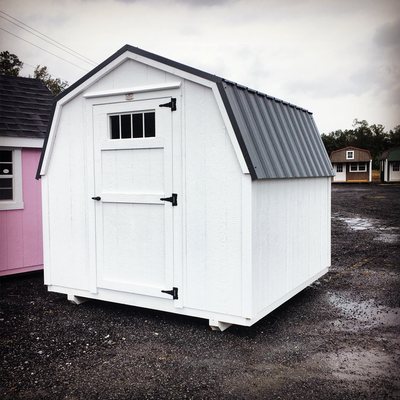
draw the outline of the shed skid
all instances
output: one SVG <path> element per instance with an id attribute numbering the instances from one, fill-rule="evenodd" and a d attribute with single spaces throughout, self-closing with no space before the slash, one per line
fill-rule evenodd
<path id="1" fill-rule="evenodd" d="M 131 47 L 126 47 L 104 63 L 91 74 L 66 91 L 58 100 L 39 171 L 42 180 L 45 272 L 45 283 L 50 291 L 67 294 L 69 300 L 78 303 L 85 299 L 96 299 L 207 319 L 212 329 L 225 330 L 232 324 L 250 326 L 324 274 L 330 265 L 330 197 L 331 167 L 310 113 L 304 110 L 191 68 Z"/>

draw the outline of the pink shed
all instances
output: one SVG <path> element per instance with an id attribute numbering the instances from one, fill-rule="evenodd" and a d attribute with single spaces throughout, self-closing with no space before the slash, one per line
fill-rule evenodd
<path id="1" fill-rule="evenodd" d="M 8 76 L 0 76 L 0 227 L 0 276 L 8 275 L 38 270 L 43 268 L 43 248 L 41 194 L 41 184 L 35 178 L 37 168 L 49 119 L 53 98 L 48 89 L 37 79 Z"/>
<path id="2" fill-rule="evenodd" d="M 35 175 L 40 156 L 40 149 L 22 149 L 21 153 L 22 159 L 22 183 L 23 209 L 7 210 L 0 211 L 0 276 L 42 269 L 43 264 L 41 196 L 40 182 L 35 180 Z"/>

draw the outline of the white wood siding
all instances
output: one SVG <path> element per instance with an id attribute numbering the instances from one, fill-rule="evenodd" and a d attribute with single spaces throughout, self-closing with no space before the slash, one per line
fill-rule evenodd
<path id="1" fill-rule="evenodd" d="M 79 98 L 64 106 L 57 132 L 57 136 L 50 161 L 51 165 L 42 187 L 47 200 L 44 206 L 48 210 L 43 210 L 43 214 L 47 216 L 49 247 L 45 246 L 45 269 L 48 269 L 47 260 L 51 260 L 51 272 L 45 276 L 52 285 L 59 285 L 81 289 L 89 289 L 88 260 L 88 234 L 87 211 L 90 195 L 87 190 L 86 145 L 86 139 L 83 127 L 83 111 L 82 102 Z"/>
<path id="2" fill-rule="evenodd" d="M 311 179 L 294 179 L 253 181 L 252 237 L 253 265 L 253 310 L 254 316 L 274 304 L 279 305 L 280 301 L 289 293 L 320 273 L 330 265 L 330 185 L 331 178 L 315 178 Z"/>
<path id="3" fill-rule="evenodd" d="M 175 252 L 182 252 L 174 260 L 175 265 L 183 264 L 183 277 L 178 277 L 179 271 L 175 274 L 175 282 L 182 280 L 179 290 L 181 307 L 240 316 L 242 312 L 242 254 L 241 250 L 242 180 L 243 174 L 211 88 L 207 88 L 195 83 L 182 80 L 181 95 L 177 100 L 178 111 L 173 113 L 174 122 L 174 189 L 178 194 L 178 207 L 173 211 L 182 215 L 175 220 L 181 223 L 182 234 L 177 230 Z M 49 242 L 45 249 L 46 257 L 52 268 L 46 272 L 47 284 L 96 293 L 94 261 L 92 242 L 94 227 L 89 224 L 92 219 L 94 204 L 91 198 L 94 194 L 91 140 L 91 115 L 93 105 L 105 102 L 104 98 L 84 99 L 83 93 L 63 106 L 47 175 L 42 178 L 49 189 L 46 209 L 48 214 Z M 178 77 L 142 64 L 128 60 L 87 89 L 88 93 L 134 86 L 179 81 Z M 134 94 L 134 100 L 161 96 L 156 92 Z M 124 94 L 106 98 L 107 102 L 125 101 Z M 167 96 L 169 91 L 163 91 L 162 95 Z"/>
<path id="4" fill-rule="evenodd" d="M 43 178 L 43 197 L 45 265 L 45 278 L 50 290 L 81 296 L 119 302 L 246 325 L 251 325 L 324 271 L 330 264 L 330 178 L 296 179 L 252 181 L 249 174 L 244 174 L 217 103 L 213 89 L 129 59 L 62 107 L 59 123 L 55 130 L 56 138 L 47 173 Z M 95 195 L 93 157 L 93 106 L 97 104 L 124 102 L 127 97 L 117 89 L 158 84 L 165 82 L 182 82 L 178 88 L 168 90 L 134 93 L 133 100 L 139 100 L 172 96 L 177 98 L 177 111 L 172 112 L 173 192 L 178 193 L 178 207 L 173 208 L 174 240 L 174 283 L 179 289 L 179 300 L 175 301 L 116 290 L 98 289 L 96 282 L 97 275 L 94 214 L 95 205 L 91 197 Z M 115 88 L 118 93 L 114 96 L 84 98 L 85 93 L 108 93 Z M 118 182 L 106 176 L 104 183 L 114 190 Z M 157 182 L 153 181 L 154 191 L 158 190 Z"/>
<path id="5" fill-rule="evenodd" d="M 242 174 L 240 166 L 211 89 L 186 81 L 184 89 L 185 108 L 184 119 L 184 163 L 186 172 L 185 185 L 186 253 L 184 302 L 187 307 L 236 315 L 240 315 L 242 306 L 241 273 L 241 222 Z"/>
<path id="6" fill-rule="evenodd" d="M 395 171 L 393 170 L 394 166 L 394 163 L 392 162 L 389 163 L 390 173 L 389 171 L 390 182 L 396 182 L 400 181 L 400 171 Z"/>
<path id="7" fill-rule="evenodd" d="M 181 81 L 181 79 L 173 75 L 146 65 L 137 62 L 133 60 L 126 60 L 114 70 L 89 87 L 85 92 L 88 94 L 99 91 L 138 86 L 150 85 L 168 82 L 172 82 L 175 83 Z"/>

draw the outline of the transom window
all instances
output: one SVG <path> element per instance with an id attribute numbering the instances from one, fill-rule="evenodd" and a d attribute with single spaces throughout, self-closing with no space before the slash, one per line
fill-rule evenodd
<path id="1" fill-rule="evenodd" d="M 122 139 L 143 138 L 156 137 L 155 122 L 155 111 L 145 111 L 147 112 L 127 113 L 114 115 L 110 115 L 110 139 Z"/>
<path id="2" fill-rule="evenodd" d="M 0 200 L 13 200 L 14 196 L 13 189 L 13 154 L 12 150 L 0 150 Z"/>
<path id="3" fill-rule="evenodd" d="M 400 171 L 400 162 L 394 162 L 393 165 L 393 171 Z"/>
<path id="4" fill-rule="evenodd" d="M 336 171 L 339 172 L 343 172 L 343 165 L 341 164 L 337 164 L 336 167 Z"/>
<path id="5" fill-rule="evenodd" d="M 367 164 L 365 163 L 353 163 L 351 164 L 350 165 L 350 172 L 363 172 L 367 171 Z"/>
<path id="6" fill-rule="evenodd" d="M 346 159 L 354 159 L 354 151 L 346 151 Z"/>

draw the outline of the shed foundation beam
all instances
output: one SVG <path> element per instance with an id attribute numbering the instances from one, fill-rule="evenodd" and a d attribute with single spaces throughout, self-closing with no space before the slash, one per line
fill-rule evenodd
<path id="1" fill-rule="evenodd" d="M 67 297 L 68 301 L 77 305 L 79 305 L 89 300 L 86 298 L 76 296 L 71 294 L 67 294 Z"/>
<path id="2" fill-rule="evenodd" d="M 209 321 L 209 325 L 212 330 L 215 331 L 223 331 L 229 328 L 232 324 L 210 319 Z"/>

